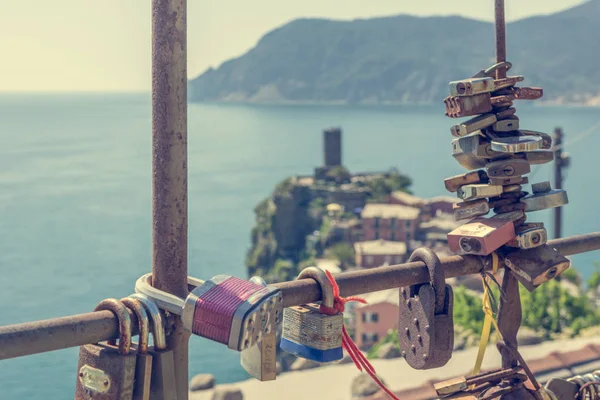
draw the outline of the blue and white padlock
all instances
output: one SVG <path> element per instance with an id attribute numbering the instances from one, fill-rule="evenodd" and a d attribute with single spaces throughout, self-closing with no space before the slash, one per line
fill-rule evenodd
<path id="1" fill-rule="evenodd" d="M 343 358 L 342 340 L 343 318 L 343 313 L 339 312 L 333 315 L 328 315 L 320 313 L 320 304 L 311 303 L 303 305 L 284 308 L 283 316 L 282 337 L 279 345 L 282 350 L 300 357 L 321 363 L 335 362 Z M 317 267 L 310 267 L 305 269 L 299 274 L 297 279 L 311 278 L 319 283 L 323 297 L 322 304 L 332 309 L 334 305 L 334 292 L 325 272 Z"/>

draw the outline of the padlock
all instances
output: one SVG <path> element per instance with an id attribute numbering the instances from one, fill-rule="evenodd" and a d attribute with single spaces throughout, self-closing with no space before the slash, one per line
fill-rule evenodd
<path id="1" fill-rule="evenodd" d="M 509 96 L 498 96 L 494 97 L 491 97 L 490 102 L 494 111 L 500 109 L 513 107 L 513 102 Z"/>
<path id="2" fill-rule="evenodd" d="M 504 257 L 505 265 L 513 272 L 515 276 L 527 290 L 532 291 L 543 283 L 559 275 L 567 269 L 570 265 L 570 261 L 547 244 L 526 250 L 506 247 L 502 250 Z"/>
<path id="3" fill-rule="evenodd" d="M 483 114 L 475 117 L 459 124 L 455 125 L 451 127 L 451 134 L 456 137 L 461 137 L 476 132 L 480 130 L 492 126 L 496 122 L 497 118 L 495 114 Z"/>
<path id="4" fill-rule="evenodd" d="M 516 110 L 514 107 L 510 107 L 508 108 L 500 110 L 502 111 L 497 111 L 495 115 L 496 115 L 497 120 L 500 120 L 508 118 L 516 114 Z"/>
<path id="5" fill-rule="evenodd" d="M 255 378 L 261 381 L 270 381 L 276 379 L 276 353 L 277 343 L 276 330 L 273 330 L 269 333 L 263 335 L 261 340 L 253 346 L 240 352 L 240 362 L 245 371 Z M 266 287 L 267 283 L 261 277 L 255 276 L 249 280 L 254 283 Z M 264 316 L 260 323 L 262 324 L 267 322 Z"/>
<path id="6" fill-rule="evenodd" d="M 527 205 L 526 210 L 527 212 L 531 212 L 563 206 L 568 204 L 568 199 L 567 192 L 561 189 L 557 190 L 552 190 L 550 183 L 549 181 L 533 184 L 532 185 L 532 194 L 523 198 L 522 201 Z"/>
<path id="7" fill-rule="evenodd" d="M 151 285 L 152 275 L 147 273 L 138 279 L 135 290 L 148 296 L 161 308 L 181 316 L 184 327 L 196 335 L 227 345 L 230 349 L 241 351 L 253 346 L 265 335 L 276 329 L 277 324 L 281 321 L 283 307 L 281 291 L 273 286 L 263 287 L 251 282 L 227 275 L 218 275 L 204 282 L 188 276 L 188 285 L 193 281 L 196 286 L 184 300 L 171 294 L 158 290 Z M 262 326 L 256 322 L 265 318 L 267 323 Z"/>
<path id="8" fill-rule="evenodd" d="M 493 218 L 500 220 L 510 221 L 515 225 L 513 226 L 518 226 L 525 222 L 526 218 L 525 212 L 521 210 L 513 210 L 503 213 L 499 213 L 495 214 Z M 516 230 L 515 233 L 516 236 Z M 506 243 L 509 241 L 505 242 Z"/>
<path id="9" fill-rule="evenodd" d="M 552 136 L 546 133 L 536 131 L 519 129 L 519 133 L 520 131 L 522 135 L 540 137 L 542 141 L 540 147 L 540 149 L 544 150 L 548 150 L 552 148 Z"/>
<path id="10" fill-rule="evenodd" d="M 515 228 L 516 237 L 513 239 L 505 245 L 522 249 L 529 249 L 546 244 L 547 240 L 547 231 L 543 224 L 544 223 L 527 223 L 529 224 L 524 224 Z"/>
<path id="11" fill-rule="evenodd" d="M 453 81 L 449 83 L 450 91 L 450 96 L 470 96 L 482 93 L 486 93 L 494 91 L 495 89 L 494 79 L 490 77 L 483 77 L 479 78 L 471 78 L 457 81 Z"/>
<path id="12" fill-rule="evenodd" d="M 462 202 L 453 204 L 453 214 L 456 221 L 467 219 L 471 219 L 475 217 L 482 216 L 486 215 L 490 210 L 490 206 L 489 202 L 485 199 L 475 200 L 477 201 Z"/>
<path id="13" fill-rule="evenodd" d="M 506 78 L 498 79 L 494 80 L 494 91 L 496 91 L 511 87 L 524 80 L 524 76 L 511 76 Z"/>
<path id="14" fill-rule="evenodd" d="M 523 185 L 528 183 L 528 177 L 518 176 L 512 176 L 510 177 L 490 177 L 489 179 L 489 183 L 493 185 L 509 186 L 510 185 Z"/>
<path id="15" fill-rule="evenodd" d="M 543 89 L 536 87 L 510 87 L 505 89 L 499 90 L 494 93 L 494 96 L 498 97 L 502 96 L 506 96 L 513 100 L 535 100 L 540 99 L 543 95 Z"/>
<path id="16" fill-rule="evenodd" d="M 128 296 L 141 302 L 149 316 L 152 322 L 153 346 L 149 347 L 148 352 L 152 357 L 152 370 L 150 382 L 150 400 L 177 400 L 177 384 L 175 376 L 175 367 L 173 351 L 167 349 L 166 334 L 162 314 L 160 310 L 150 297 L 140 293 L 136 293 Z"/>
<path id="17" fill-rule="evenodd" d="M 150 400 L 150 385 L 152 370 L 152 356 L 148 353 L 149 331 L 149 321 L 147 313 L 142 303 L 138 300 L 126 297 L 120 300 L 125 306 L 132 310 L 136 315 L 139 327 L 139 342 L 132 344 L 132 350 L 137 353 L 135 377 L 133 396 L 133 400 Z"/>
<path id="18" fill-rule="evenodd" d="M 554 160 L 554 151 L 534 151 L 532 152 L 527 152 L 523 154 L 525 154 L 525 158 L 531 165 L 535 165 L 544 164 L 550 162 Z"/>
<path id="19" fill-rule="evenodd" d="M 515 116 L 513 116 L 513 117 L 495 122 L 492 126 L 492 130 L 496 132 L 510 132 L 515 131 L 519 129 L 519 118 Z"/>
<path id="20" fill-rule="evenodd" d="M 524 203 L 517 201 L 518 202 L 513 202 L 509 204 L 501 205 L 495 205 L 498 203 L 494 202 L 494 206 L 493 211 L 498 215 L 519 211 L 521 212 L 518 217 L 517 219 L 521 219 L 524 215 L 523 211 L 525 210 L 526 206 Z"/>
<path id="21" fill-rule="evenodd" d="M 444 101 L 446 109 L 446 116 L 453 118 L 457 118 L 471 116 L 490 112 L 492 108 L 490 93 L 482 93 L 471 96 L 449 96 Z"/>
<path id="22" fill-rule="evenodd" d="M 454 343 L 453 304 L 453 292 L 451 287 L 445 283 L 445 277 L 439 258 L 430 248 L 417 248 L 407 262 L 423 261 L 429 269 L 430 283 L 400 288 L 398 337 L 401 353 L 411 367 L 418 370 L 436 368 L 444 366 L 451 359 Z"/>
<path id="23" fill-rule="evenodd" d="M 469 254 L 487 256 L 515 237 L 514 223 L 510 220 L 493 217 L 491 218 L 476 218 L 461 226 L 448 234 L 448 245 L 451 251 L 459 255 Z"/>
<path id="24" fill-rule="evenodd" d="M 484 70 L 479 71 L 477 74 L 473 75 L 473 78 L 486 77 L 493 77 L 495 76 L 497 71 L 503 68 L 506 72 L 512 68 L 512 63 L 505 61 L 503 62 L 497 63 Z"/>
<path id="25" fill-rule="evenodd" d="M 490 197 L 498 196 L 502 194 L 504 190 L 503 186 L 498 185 L 480 184 L 468 184 L 460 187 L 457 191 L 457 196 L 461 199 L 467 201 L 475 200 Z"/>
<path id="26" fill-rule="evenodd" d="M 94 311 L 108 310 L 115 314 L 119 325 L 119 343 L 117 348 L 115 340 L 111 340 L 106 343 L 92 344 L 85 345 L 80 347 L 76 388 L 75 395 L 75 400 L 132 400 L 137 354 L 131 350 L 131 320 L 127 308 L 122 303 L 115 299 L 105 299 L 97 305 Z"/>
<path id="27" fill-rule="evenodd" d="M 525 160 L 516 158 L 518 159 L 507 159 L 489 162 L 486 166 L 486 172 L 489 178 L 507 178 L 525 175 L 531 172 L 531 168 L 529 163 Z"/>
<path id="28" fill-rule="evenodd" d="M 576 383 L 567 381 L 566 379 L 552 378 L 546 383 L 545 388 L 549 392 L 550 396 L 553 400 L 571 399 L 575 399 L 579 391 L 579 387 Z"/>
<path id="29" fill-rule="evenodd" d="M 300 357 L 321 363 L 333 362 L 343 359 L 342 339 L 343 315 L 340 311 L 333 315 L 328 315 L 321 313 L 319 304 L 311 303 L 303 305 L 291 307 L 284 309 L 281 341 L 279 346 L 282 350 Z M 334 296 L 333 289 L 324 271 L 316 267 L 310 267 L 305 269 L 298 275 L 298 279 L 312 278 L 320 284 L 322 296 L 322 305 L 330 309 L 334 307 Z"/>
<path id="30" fill-rule="evenodd" d="M 484 170 L 480 170 L 478 171 L 474 171 L 463 174 L 458 175 L 445 179 L 444 181 L 446 189 L 450 192 L 456 192 L 460 187 L 466 185 L 471 184 L 488 183 L 488 176 Z"/>
<path id="31" fill-rule="evenodd" d="M 477 133 L 452 140 L 452 153 L 454 158 L 458 161 L 460 165 L 467 169 L 472 170 L 478 169 L 484 167 L 490 158 L 501 156 L 503 155 L 492 150 L 489 140 Z"/>
<path id="32" fill-rule="evenodd" d="M 522 136 L 498 137 L 491 140 L 491 150 L 504 153 L 514 153 L 534 151 L 541 148 L 542 138 L 538 136 L 528 135 Z"/>

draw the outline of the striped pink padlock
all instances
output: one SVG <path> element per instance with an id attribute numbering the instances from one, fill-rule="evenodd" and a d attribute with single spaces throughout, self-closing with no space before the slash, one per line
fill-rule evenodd
<path id="1" fill-rule="evenodd" d="M 191 328 L 192 333 L 222 343 L 227 344 L 229 348 L 240 351 L 252 346 L 262 339 L 262 334 L 267 334 L 274 330 L 281 319 L 282 308 L 282 296 L 280 291 L 273 287 L 263 286 L 231 276 L 223 275 L 218 275 L 193 290 L 187 297 L 182 314 L 182 320 L 184 325 Z"/>
<path id="2" fill-rule="evenodd" d="M 145 294 L 154 300 L 159 307 L 173 313 L 180 315 L 184 326 L 194 334 L 226 345 L 233 350 L 242 351 L 251 347 L 261 340 L 264 334 L 268 334 L 277 329 L 277 325 L 281 322 L 283 308 L 282 295 L 280 290 L 272 286 L 265 286 L 231 276 L 225 275 L 218 275 L 206 281 L 202 281 L 192 278 L 188 278 L 188 283 L 197 285 L 189 294 L 185 300 L 164 292 L 159 291 L 151 286 L 151 275 L 147 274 L 140 278 L 136 284 L 136 291 Z"/>

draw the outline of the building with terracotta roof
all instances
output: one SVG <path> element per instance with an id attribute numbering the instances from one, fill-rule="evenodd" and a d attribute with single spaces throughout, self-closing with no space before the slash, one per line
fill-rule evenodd
<path id="1" fill-rule="evenodd" d="M 407 250 L 406 243 L 402 242 L 390 241 L 380 239 L 376 240 L 358 242 L 354 244 L 355 258 L 355 265 L 365 268 L 371 268 L 386 265 L 399 264 L 405 261 Z"/>
<path id="2" fill-rule="evenodd" d="M 355 342 L 360 349 L 367 349 L 387 334 L 389 331 L 397 328 L 399 316 L 399 293 L 398 289 L 391 289 L 382 291 L 370 293 L 362 296 L 367 302 L 367 304 L 357 304 L 354 310 L 354 322 Z"/>
<path id="3" fill-rule="evenodd" d="M 363 234 L 364 241 L 382 239 L 392 241 L 400 241 L 405 242 L 414 239 L 419 221 L 420 209 L 418 208 L 395 204 L 388 204 L 370 203 L 365 206 L 361 213 Z"/>

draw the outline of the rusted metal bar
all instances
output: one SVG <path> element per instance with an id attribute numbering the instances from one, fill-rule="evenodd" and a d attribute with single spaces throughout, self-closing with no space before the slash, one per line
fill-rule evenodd
<path id="1" fill-rule="evenodd" d="M 0 327 L 0 360 L 57 350 L 110 339 L 118 336 L 118 326 L 114 315 L 107 311 L 102 311 L 28 323 Z M 421 261 L 354 272 L 341 273 L 335 276 L 343 295 L 360 294 L 423 283 L 429 281 L 429 272 Z M 309 279 L 279 283 L 275 285 L 283 290 L 284 304 L 287 307 L 320 300 L 320 289 L 315 281 Z M 548 243 L 566 256 L 600 249 L 600 232 L 549 241 Z M 478 258 L 470 256 L 452 256 L 441 259 L 446 278 L 468 275 L 481 272 L 482 265 Z M 485 270 L 489 270 L 492 266 L 486 265 Z M 131 323 L 135 327 L 137 323 Z"/>
<path id="2" fill-rule="evenodd" d="M 188 211 L 187 160 L 187 56 L 186 33 L 186 0 L 152 0 L 152 150 L 153 185 L 152 212 L 153 221 L 152 258 L 153 287 L 182 297 L 187 295 L 187 254 L 188 228 L 187 215 Z M 174 352 L 178 399 L 188 399 L 188 344 L 189 336 L 177 318 L 167 340 L 168 348 Z"/>
<path id="3" fill-rule="evenodd" d="M 504 0 L 495 0 L 495 30 L 496 52 L 496 62 L 499 63 L 506 61 L 506 44 L 505 21 L 505 13 Z M 499 68 L 496 73 L 496 78 L 501 79 L 506 78 L 506 72 L 507 72 L 505 68 Z"/>

